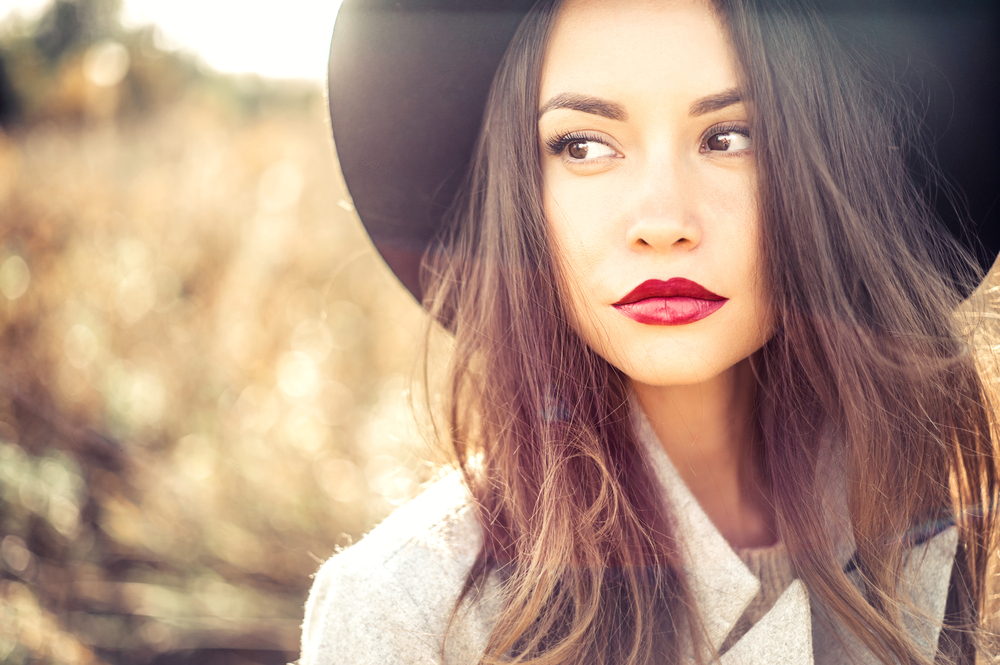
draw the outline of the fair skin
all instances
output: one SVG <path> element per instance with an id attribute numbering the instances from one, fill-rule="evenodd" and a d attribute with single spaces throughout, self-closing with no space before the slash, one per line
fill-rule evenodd
<path id="1" fill-rule="evenodd" d="M 734 547 L 762 547 L 775 541 L 774 515 L 765 485 L 747 453 L 754 442 L 754 379 L 749 359 L 773 333 L 760 273 L 755 171 L 746 106 L 740 101 L 735 61 L 723 29 L 707 2 L 692 0 L 567 0 L 561 8 L 546 52 L 541 84 L 540 131 L 545 210 L 576 330 L 594 350 L 629 377 L 639 403 L 679 473 L 715 525 Z M 668 324 L 637 321 L 614 305 L 644 281 L 687 278 L 726 300 L 722 306 L 698 321 Z"/>

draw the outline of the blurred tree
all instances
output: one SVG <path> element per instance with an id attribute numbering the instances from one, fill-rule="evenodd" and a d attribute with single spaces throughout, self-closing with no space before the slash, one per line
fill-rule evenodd
<path id="1" fill-rule="evenodd" d="M 38 24 L 34 37 L 36 47 L 49 63 L 57 63 L 69 52 L 79 45 L 85 45 L 116 36 L 121 30 L 120 22 L 121 0 L 55 0 L 43 14 Z"/>
<path id="2" fill-rule="evenodd" d="M 54 0 L 36 20 L 11 17 L 0 35 L 0 126 L 8 130 L 17 126 L 30 127 L 46 122 L 69 123 L 105 123 L 117 120 L 133 120 L 186 97 L 199 96 L 207 104 L 229 108 L 241 114 L 259 114 L 274 106 L 309 106 L 314 91 L 285 87 L 275 95 L 275 85 L 252 77 L 233 78 L 212 71 L 194 55 L 184 51 L 163 50 L 158 43 L 156 26 L 123 27 L 120 21 L 122 0 Z"/>
<path id="3" fill-rule="evenodd" d="M 21 112 L 20 104 L 11 78 L 6 63 L 8 56 L 0 51 L 0 128 L 8 128 L 16 124 Z"/>

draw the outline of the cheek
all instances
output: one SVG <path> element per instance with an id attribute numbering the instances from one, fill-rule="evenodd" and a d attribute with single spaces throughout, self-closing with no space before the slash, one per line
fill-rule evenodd
<path id="1" fill-rule="evenodd" d="M 723 185 L 704 189 L 711 193 L 704 199 L 707 207 L 703 209 L 704 219 L 713 221 L 706 237 L 708 254 L 712 255 L 714 266 L 727 275 L 734 292 L 740 293 L 740 324 L 732 329 L 733 336 L 743 346 L 760 346 L 773 336 L 775 327 L 767 267 L 762 249 L 765 231 L 763 218 L 760 211 L 755 174 L 751 168 L 743 172 L 730 174 Z"/>
<path id="2" fill-rule="evenodd" d="M 545 203 L 545 213 L 547 225 L 549 250 L 561 291 L 569 300 L 566 308 L 569 314 L 574 314 L 579 308 L 581 286 L 580 282 L 588 277 L 589 273 L 586 267 L 590 262 L 583 239 L 578 228 L 574 226 L 568 212 L 564 207 L 558 205 L 552 197 L 548 197 Z"/>
<path id="3" fill-rule="evenodd" d="M 562 196 L 548 189 L 545 196 L 544 207 L 547 224 L 549 250 L 556 270 L 565 313 L 573 327 L 589 343 L 593 342 L 587 332 L 592 326 L 586 322 L 592 321 L 594 304 L 592 300 L 600 287 L 598 267 L 601 261 L 600 247 L 608 244 L 600 241 L 601 227 L 599 223 L 602 214 L 592 206 L 585 205 L 583 200 L 572 195 Z"/>
<path id="4" fill-rule="evenodd" d="M 613 244 L 613 205 L 607 196 L 602 194 L 599 183 L 592 180 L 569 177 L 561 173 L 554 175 L 546 174 L 543 204 L 548 227 L 549 245 L 564 278 L 576 284 L 596 279 L 596 274 L 608 250 Z"/>
<path id="5" fill-rule="evenodd" d="M 749 168 L 742 168 L 720 173 L 716 171 L 699 172 L 697 178 L 691 182 L 691 191 L 698 195 L 698 217 L 710 232 L 728 238 L 729 242 L 737 241 L 742 252 L 752 251 L 756 256 L 757 250 L 757 239 L 760 222 L 756 190 L 756 180 L 753 170 Z"/>
<path id="6" fill-rule="evenodd" d="M 766 272 L 763 265 L 761 216 L 759 212 L 755 178 L 751 172 L 734 174 L 721 185 L 717 183 L 706 184 L 702 190 L 710 193 L 704 198 L 705 206 L 702 210 L 702 218 L 707 221 L 706 242 L 709 255 L 719 255 L 718 266 L 727 270 L 739 280 L 745 280 L 747 284 L 756 286 L 756 292 L 763 296 L 766 290 L 760 284 Z"/>

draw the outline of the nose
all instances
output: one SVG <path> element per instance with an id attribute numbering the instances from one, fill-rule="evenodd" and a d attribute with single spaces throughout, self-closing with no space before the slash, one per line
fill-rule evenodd
<path id="1" fill-rule="evenodd" d="M 631 249 L 638 251 L 654 250 L 665 251 L 676 249 L 694 249 L 702 240 L 702 228 L 695 211 L 693 182 L 686 184 L 682 166 L 665 162 L 656 164 L 648 164 L 645 174 L 635 174 L 632 213 L 626 233 L 626 242 Z"/>

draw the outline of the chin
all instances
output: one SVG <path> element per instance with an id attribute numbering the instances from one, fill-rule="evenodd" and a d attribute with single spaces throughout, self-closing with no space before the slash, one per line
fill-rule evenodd
<path id="1" fill-rule="evenodd" d="M 645 363 L 609 361 L 626 375 L 631 382 L 654 387 L 693 386 L 709 382 L 723 375 L 745 359 L 743 358 L 728 362 L 720 359 L 714 362 L 707 359 L 690 358 L 669 360 L 661 359 L 651 360 Z"/>
<path id="2" fill-rule="evenodd" d="M 707 332 L 686 340 L 672 339 L 642 340 L 621 336 L 616 339 L 603 339 L 590 346 L 607 361 L 626 375 L 631 382 L 655 387 L 692 386 L 713 381 L 748 361 L 750 357 L 762 348 L 770 336 L 749 334 L 739 337 L 714 335 Z"/>
<path id="3" fill-rule="evenodd" d="M 639 326 L 618 316 L 605 318 L 594 316 L 586 326 L 575 325 L 577 332 L 589 347 L 624 374 L 634 383 L 660 387 L 696 385 L 711 381 L 725 374 L 757 352 L 773 334 L 773 327 L 767 317 L 755 311 L 748 315 L 741 312 L 738 316 L 721 317 L 717 315 L 691 326 Z"/>

